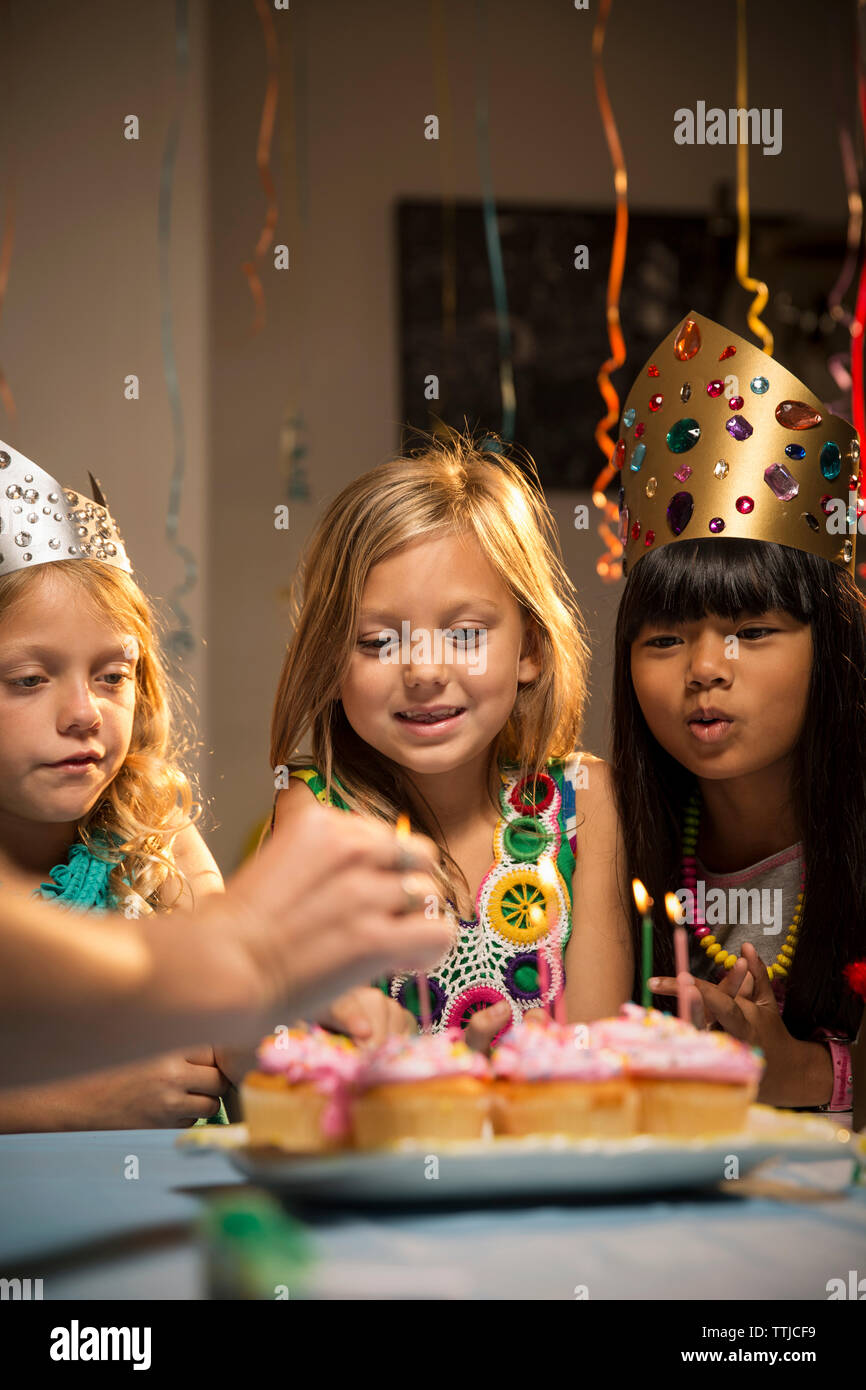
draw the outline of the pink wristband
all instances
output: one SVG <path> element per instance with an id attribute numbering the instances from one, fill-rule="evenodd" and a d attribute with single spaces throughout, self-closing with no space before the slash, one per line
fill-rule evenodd
<path id="1" fill-rule="evenodd" d="M 820 1030 L 816 1035 L 816 1040 L 822 1041 L 829 1049 L 832 1063 L 834 1080 L 832 1096 L 830 1102 L 818 1108 L 825 1111 L 844 1111 L 851 1110 L 853 1105 L 853 1075 L 850 1046 L 846 1040 L 828 1034 L 826 1030 Z"/>

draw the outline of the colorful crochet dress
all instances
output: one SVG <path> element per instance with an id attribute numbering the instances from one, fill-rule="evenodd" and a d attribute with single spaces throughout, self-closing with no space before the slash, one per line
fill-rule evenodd
<path id="1" fill-rule="evenodd" d="M 575 800 L 580 754 L 566 760 L 551 761 L 537 779 L 521 779 L 515 768 L 500 768 L 500 814 L 493 836 L 494 862 L 479 886 L 473 919 L 457 919 L 460 934 L 445 958 L 427 975 L 434 1032 L 454 1025 L 465 1027 L 474 1011 L 505 999 L 510 1005 L 514 1022 L 527 1010 L 551 1000 L 564 984 L 563 955 L 571 932 L 572 877 L 575 861 Z M 387 991 L 418 1017 L 417 981 L 412 975 L 397 975 L 387 982 Z M 320 801 L 328 802 L 324 780 L 315 768 L 296 770 L 291 775 L 305 781 Z M 550 981 L 542 1000 L 539 978 L 538 946 L 545 943 Z M 349 806 L 332 787 L 330 803 L 345 810 Z M 543 873 L 538 862 L 544 856 L 552 863 L 553 873 Z"/>

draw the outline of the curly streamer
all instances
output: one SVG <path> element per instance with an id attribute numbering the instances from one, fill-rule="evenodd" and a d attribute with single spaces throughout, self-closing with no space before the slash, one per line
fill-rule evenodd
<path id="1" fill-rule="evenodd" d="M 456 319 L 457 299 L 456 276 L 456 175 L 454 163 L 453 126 L 450 85 L 448 76 L 445 26 L 441 0 L 431 0 L 431 32 L 436 109 L 441 115 L 439 142 L 443 185 L 442 219 L 443 239 L 442 280 L 442 307 L 443 337 L 450 354 L 456 342 Z"/>
<path id="2" fill-rule="evenodd" d="M 0 248 L 0 316 L 4 305 L 9 276 L 15 231 L 16 186 L 14 180 L 14 176 L 10 176 L 4 221 L 2 244 Z M 0 397 L 11 423 L 17 423 L 17 408 L 11 388 L 1 367 L 0 370 Z"/>
<path id="3" fill-rule="evenodd" d="M 596 565 L 598 574 L 607 582 L 618 579 L 623 571 L 619 561 L 623 548 L 611 525 L 619 515 L 617 505 L 605 497 L 605 490 L 616 473 L 611 461 L 615 447 L 609 431 L 619 418 L 619 397 L 610 379 L 610 373 L 625 364 L 626 352 L 620 319 L 620 298 L 626 258 L 628 231 L 627 170 L 607 90 L 602 59 L 603 47 L 612 0 L 601 0 L 593 35 L 593 62 L 596 96 L 613 165 L 616 200 L 616 216 L 607 288 L 606 315 L 610 354 L 597 373 L 597 384 L 608 411 L 595 428 L 595 438 L 607 462 L 593 484 L 593 501 L 597 508 L 604 510 L 605 518 L 597 529 L 607 549 Z"/>
<path id="4" fill-rule="evenodd" d="M 296 16 L 284 25 L 285 42 L 281 47 L 281 89 L 284 93 L 282 144 L 284 155 L 284 180 L 292 246 L 298 248 L 298 259 L 303 271 L 306 261 L 308 205 L 306 161 L 306 96 L 307 90 L 304 41 L 293 45 L 294 25 L 299 22 Z M 303 412 L 296 400 L 296 388 L 290 388 L 283 412 L 279 441 L 279 451 L 286 495 L 291 500 L 310 501 L 310 490 L 304 460 L 308 456 L 307 433 Z M 295 305 L 304 291 L 308 278 L 305 273 L 295 285 Z M 304 336 L 300 328 L 295 338 L 300 345 Z"/>
<path id="5" fill-rule="evenodd" d="M 762 341 L 763 351 L 772 356 L 774 345 L 774 335 L 759 317 L 766 307 L 769 297 L 768 284 L 749 276 L 750 216 L 749 189 L 749 145 L 740 139 L 737 146 L 737 194 L 738 234 L 736 250 L 736 276 L 742 287 L 755 296 L 746 315 L 749 328 Z M 738 0 L 737 19 L 737 104 L 740 109 L 748 110 L 747 89 L 747 53 L 746 0 Z"/>
<path id="6" fill-rule="evenodd" d="M 859 279 L 853 321 L 850 326 L 851 340 L 852 414 L 854 426 L 862 444 L 866 423 L 866 411 L 864 407 L 864 331 L 866 327 L 866 256 L 864 256 Z M 858 94 L 861 119 L 866 138 L 866 81 L 861 70 L 858 79 Z M 864 473 L 866 469 L 861 469 L 859 489 L 860 497 L 864 496 Z"/>
<path id="7" fill-rule="evenodd" d="M 246 275 L 256 310 L 252 333 L 256 334 L 263 328 L 265 321 L 265 306 L 264 293 L 258 271 L 259 264 L 273 240 L 278 218 L 278 209 L 275 190 L 270 168 L 271 148 L 279 94 L 278 68 L 279 50 L 272 16 L 266 0 L 253 0 L 264 32 L 267 61 L 267 79 L 257 144 L 256 160 L 261 184 L 268 203 L 266 218 L 254 250 L 253 259 L 242 263 L 242 271 Z"/>
<path id="8" fill-rule="evenodd" d="M 158 217 L 159 274 L 161 309 L 161 343 L 164 373 L 170 405 L 174 439 L 174 460 L 166 522 L 166 533 L 171 545 L 184 564 L 184 581 L 172 590 L 168 602 L 177 619 L 178 627 L 169 637 L 169 645 L 176 655 L 187 653 L 193 648 L 192 628 L 189 616 L 179 600 L 195 586 L 198 575 L 197 561 L 191 551 L 178 541 L 179 517 L 185 471 L 185 439 L 183 411 L 174 348 L 170 271 L 171 219 L 174 174 L 189 61 L 188 0 L 176 0 L 175 21 L 175 63 L 177 82 L 177 94 L 174 112 L 167 132 L 160 173 Z"/>
<path id="9" fill-rule="evenodd" d="M 483 211 L 486 243 L 496 311 L 500 361 L 499 375 L 502 406 L 502 438 L 509 443 L 515 442 L 516 400 L 506 285 L 493 189 L 489 143 L 489 118 L 486 73 L 487 35 L 486 0 L 477 0 L 477 24 L 479 36 L 479 52 L 483 55 L 479 64 L 479 86 L 476 109 L 479 161 L 483 191 Z"/>

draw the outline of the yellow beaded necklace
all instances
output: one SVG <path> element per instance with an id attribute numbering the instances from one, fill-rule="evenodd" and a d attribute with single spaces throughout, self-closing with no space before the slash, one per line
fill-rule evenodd
<path id="1" fill-rule="evenodd" d="M 685 812 L 682 839 L 682 878 L 684 887 L 690 891 L 695 908 L 694 934 L 709 957 L 726 970 L 731 969 L 738 959 L 737 955 L 726 952 L 724 947 L 717 941 L 698 914 L 697 907 L 697 882 L 696 849 L 700 825 L 700 797 L 696 792 L 691 798 Z M 796 948 L 805 894 L 805 868 L 804 864 L 793 920 L 775 961 L 768 967 L 769 978 L 784 980 L 791 966 Z"/>

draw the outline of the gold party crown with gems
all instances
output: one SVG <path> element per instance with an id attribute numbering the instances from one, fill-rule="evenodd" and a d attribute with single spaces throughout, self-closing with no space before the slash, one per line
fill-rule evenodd
<path id="1" fill-rule="evenodd" d="M 860 442 L 852 424 L 832 414 L 803 383 L 758 347 L 694 311 L 661 342 L 631 388 L 623 414 L 613 461 L 620 473 L 620 538 L 624 548 L 624 571 L 649 551 L 682 539 L 741 538 L 774 542 L 819 555 L 848 569 L 853 579 L 857 507 L 849 511 L 859 485 Z"/>

